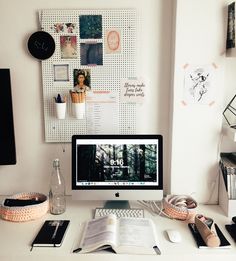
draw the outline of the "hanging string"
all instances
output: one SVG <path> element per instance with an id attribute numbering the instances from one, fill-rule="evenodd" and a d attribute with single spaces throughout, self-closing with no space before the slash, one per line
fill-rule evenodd
<path id="1" fill-rule="evenodd" d="M 61 149 L 64 154 L 66 151 L 66 142 L 65 141 L 61 142 L 62 138 L 65 138 L 63 137 L 62 136 L 60 132 L 58 133 L 59 135 L 59 140 L 58 145 Z M 55 131 L 56 131 L 56 127 L 54 126 L 51 128 Z"/>
<path id="2" fill-rule="evenodd" d="M 42 20 L 43 12 L 44 11 L 40 10 L 38 12 L 38 18 L 40 29 L 41 30 L 43 30 L 42 24 Z"/>
<path id="3" fill-rule="evenodd" d="M 61 142 L 61 148 L 63 153 L 67 152 L 66 151 L 66 143 L 65 142 Z"/>

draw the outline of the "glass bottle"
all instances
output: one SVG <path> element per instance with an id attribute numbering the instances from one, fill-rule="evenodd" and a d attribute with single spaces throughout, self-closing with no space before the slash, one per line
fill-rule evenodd
<path id="1" fill-rule="evenodd" d="M 53 170 L 51 176 L 50 184 L 49 197 L 50 210 L 51 214 L 61 214 L 64 212 L 65 212 L 66 207 L 65 188 L 65 182 L 60 170 L 60 163 L 59 159 L 55 159 L 53 162 Z"/>

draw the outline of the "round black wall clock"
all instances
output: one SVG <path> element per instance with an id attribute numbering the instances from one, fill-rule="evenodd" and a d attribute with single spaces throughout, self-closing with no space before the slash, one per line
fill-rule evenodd
<path id="1" fill-rule="evenodd" d="M 48 33 L 44 31 L 39 31 L 34 33 L 29 37 L 28 42 L 28 49 L 32 56 L 40 60 L 44 60 L 50 58 L 53 54 L 55 50 L 55 42 L 52 36 Z"/>

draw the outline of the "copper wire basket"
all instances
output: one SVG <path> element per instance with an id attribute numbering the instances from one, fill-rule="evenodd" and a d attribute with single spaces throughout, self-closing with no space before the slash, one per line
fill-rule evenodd
<path id="1" fill-rule="evenodd" d="M 41 217 L 47 213 L 49 208 L 49 201 L 47 196 L 43 194 L 34 192 L 25 192 L 27 193 L 22 192 L 24 193 L 19 193 L 7 198 L 16 199 L 26 199 L 24 200 L 30 199 L 39 200 L 42 202 L 37 204 L 32 205 L 12 207 L 3 205 L 4 204 L 5 199 L 0 207 L 0 214 L 1 218 L 9 221 L 16 222 L 23 222 L 37 219 Z"/>
<path id="2" fill-rule="evenodd" d="M 163 212 L 164 212 L 171 218 L 180 220 L 187 221 L 191 219 L 195 216 L 195 211 L 197 206 L 197 202 L 191 197 L 190 196 L 186 197 L 187 199 L 192 201 L 193 202 L 195 206 L 190 208 L 188 206 L 184 207 L 180 207 L 173 204 L 170 199 L 174 195 L 167 195 L 163 200 Z"/>

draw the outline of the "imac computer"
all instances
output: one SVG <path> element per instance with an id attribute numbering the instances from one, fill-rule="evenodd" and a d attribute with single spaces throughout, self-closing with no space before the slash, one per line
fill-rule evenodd
<path id="1" fill-rule="evenodd" d="M 101 200 L 110 201 L 113 203 L 127 202 L 130 200 L 161 200 L 163 197 L 163 143 L 161 135 L 74 135 L 72 138 L 72 199 L 83 200 Z M 112 208 L 115 206 L 112 203 Z"/>

